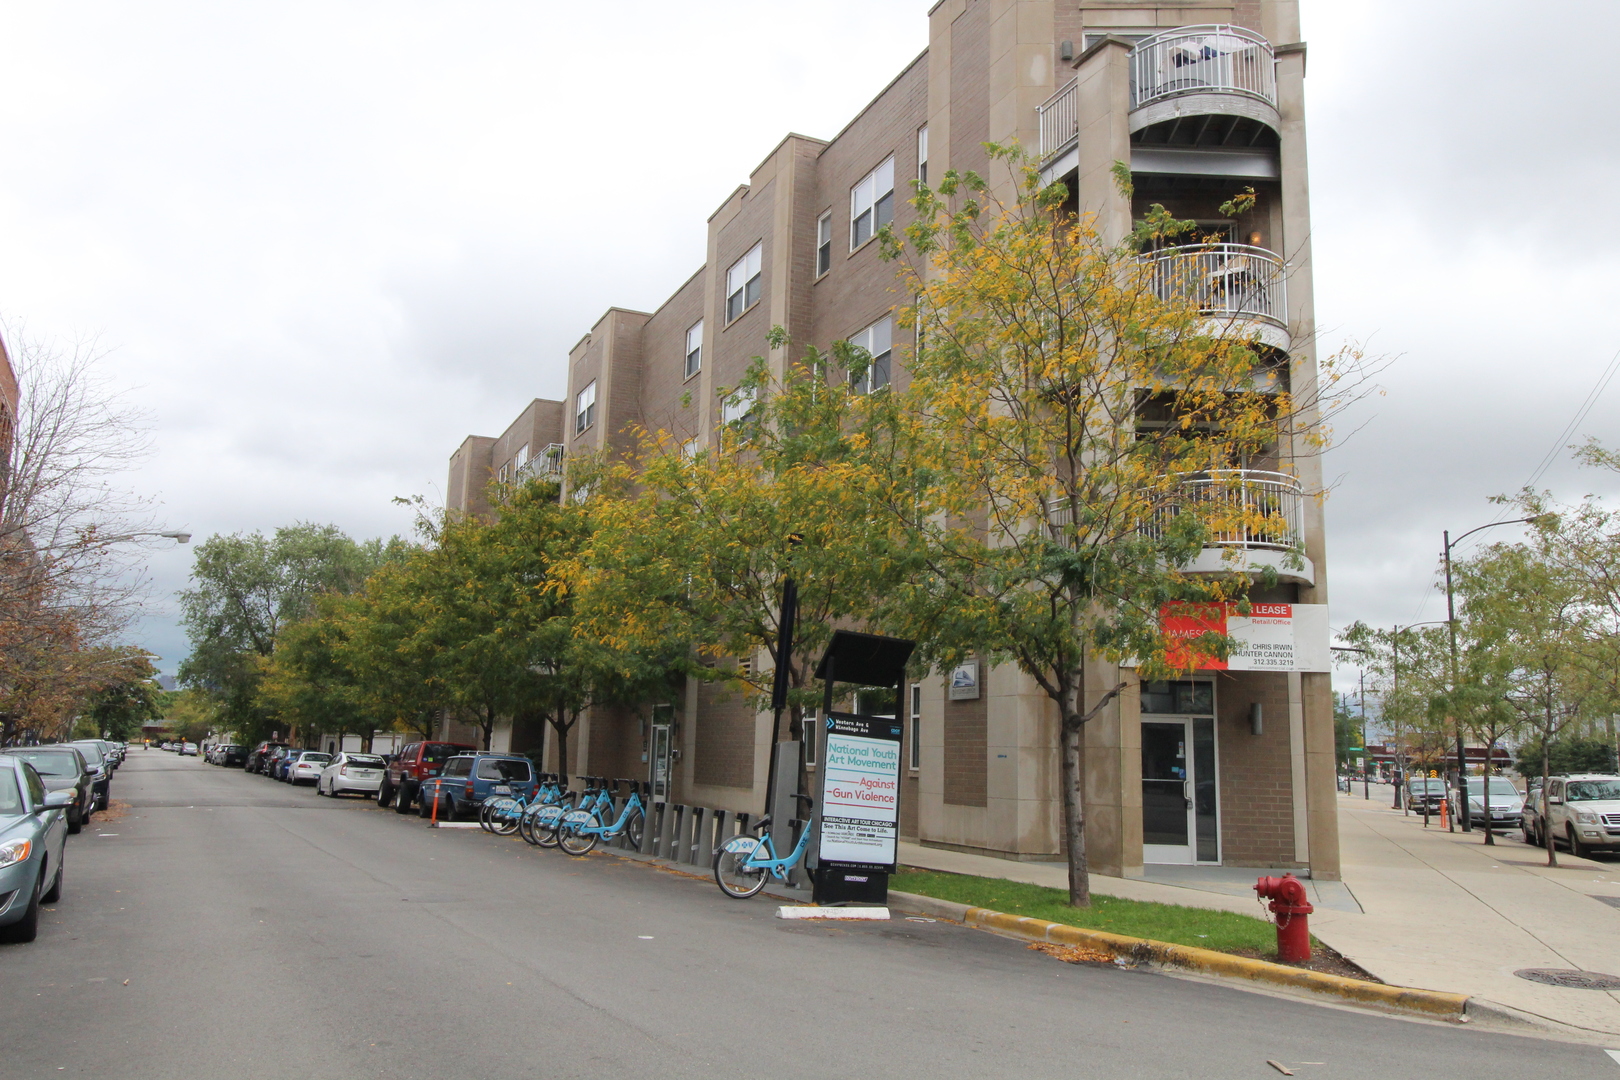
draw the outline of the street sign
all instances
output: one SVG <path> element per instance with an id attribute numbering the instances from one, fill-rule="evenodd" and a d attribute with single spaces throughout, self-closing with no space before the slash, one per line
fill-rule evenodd
<path id="1" fill-rule="evenodd" d="M 1366 748 L 1358 746 L 1352 746 L 1347 748 L 1347 753 L 1364 753 Z"/>

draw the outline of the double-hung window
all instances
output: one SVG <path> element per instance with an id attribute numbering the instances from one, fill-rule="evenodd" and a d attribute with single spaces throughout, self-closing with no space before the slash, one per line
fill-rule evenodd
<path id="1" fill-rule="evenodd" d="M 734 263 L 727 271 L 726 322 L 733 321 L 759 301 L 761 294 L 762 243 L 757 243 L 748 253 Z"/>
<path id="2" fill-rule="evenodd" d="M 585 431 L 594 423 L 596 408 L 596 383 L 594 380 L 576 395 L 576 435 Z"/>
<path id="3" fill-rule="evenodd" d="M 851 250 L 856 249 L 871 239 L 877 231 L 892 220 L 894 200 L 894 162 L 892 155 L 851 189 Z"/>
<path id="4" fill-rule="evenodd" d="M 701 370 L 702 353 L 703 321 L 700 320 L 686 331 L 684 377 L 689 379 Z"/>
<path id="5" fill-rule="evenodd" d="M 819 278 L 830 271 L 832 242 L 832 216 L 830 211 L 821 215 L 817 225 L 817 239 L 815 276 Z"/>
<path id="6" fill-rule="evenodd" d="M 869 394 L 889 385 L 891 373 L 892 343 L 892 317 L 886 316 L 849 338 L 849 344 L 864 350 L 869 358 L 865 370 L 851 374 L 851 385 L 858 393 Z"/>
<path id="7" fill-rule="evenodd" d="M 925 125 L 918 129 L 917 138 L 918 164 L 918 180 L 926 185 L 928 178 L 928 127 Z"/>

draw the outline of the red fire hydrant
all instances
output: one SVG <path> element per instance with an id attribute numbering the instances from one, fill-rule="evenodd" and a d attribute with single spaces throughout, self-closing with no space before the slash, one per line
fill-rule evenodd
<path id="1" fill-rule="evenodd" d="M 1282 877 L 1261 877 L 1254 888 L 1261 900 L 1270 899 L 1269 909 L 1275 917 L 1279 959 L 1285 962 L 1305 962 L 1311 959 L 1310 939 L 1307 916 L 1315 910 L 1309 902 L 1302 882 L 1289 872 Z"/>

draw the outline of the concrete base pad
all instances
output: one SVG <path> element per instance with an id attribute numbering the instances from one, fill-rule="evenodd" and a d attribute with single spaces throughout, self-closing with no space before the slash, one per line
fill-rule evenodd
<path id="1" fill-rule="evenodd" d="M 805 906 L 782 906 L 777 908 L 777 917 L 783 919 L 875 920 L 886 921 L 890 919 L 890 913 L 888 907 L 827 907 Z"/>

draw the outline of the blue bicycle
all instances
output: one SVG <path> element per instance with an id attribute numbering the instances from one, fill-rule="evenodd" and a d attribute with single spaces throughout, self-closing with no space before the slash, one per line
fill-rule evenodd
<path id="1" fill-rule="evenodd" d="M 607 797 L 605 810 L 600 797 L 595 807 L 577 809 L 565 814 L 558 828 L 558 843 L 562 850 L 571 855 L 583 856 L 593 849 L 600 839 L 609 841 L 626 835 L 633 847 L 640 849 L 645 822 L 645 815 L 638 782 L 620 780 L 631 787 L 631 793 L 613 824 L 603 824 L 604 818 L 612 813 L 612 799 Z"/>
<path id="2" fill-rule="evenodd" d="M 793 869 L 803 859 L 814 824 L 814 801 L 810 796 L 801 794 L 794 797 L 808 805 L 810 814 L 791 853 L 783 857 L 777 856 L 769 830 L 771 819 L 767 814 L 752 826 L 758 836 L 740 835 L 727 840 L 715 851 L 713 867 L 715 882 L 726 896 L 738 899 L 746 899 L 758 894 L 772 878 L 785 882 Z"/>
<path id="3" fill-rule="evenodd" d="M 500 835 L 509 835 L 518 830 L 524 815 L 531 806 L 542 806 L 559 802 L 562 794 L 553 774 L 545 774 L 540 777 L 541 783 L 531 800 L 522 795 L 490 795 L 479 808 L 479 823 L 485 830 Z"/>
<path id="4" fill-rule="evenodd" d="M 559 830 L 566 815 L 586 811 L 597 811 L 604 815 L 611 814 L 612 802 L 605 782 L 593 777 L 584 779 L 587 785 L 581 793 L 561 791 L 557 802 L 543 805 L 532 804 L 520 820 L 520 830 L 524 839 L 535 846 L 550 848 L 558 845 L 560 836 Z"/>

